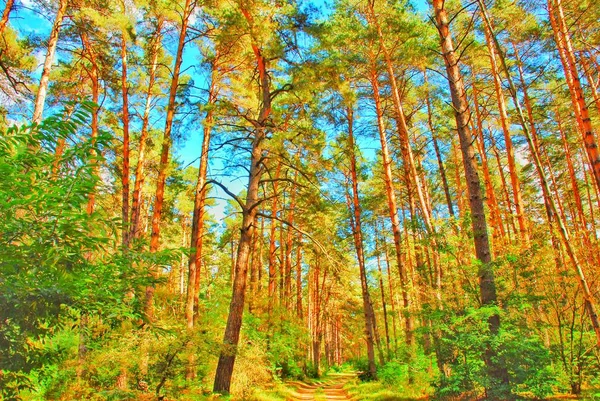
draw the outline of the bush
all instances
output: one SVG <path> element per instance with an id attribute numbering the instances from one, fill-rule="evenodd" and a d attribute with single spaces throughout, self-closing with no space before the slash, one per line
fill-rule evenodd
<path id="1" fill-rule="evenodd" d="M 538 398 L 542 398 L 552 393 L 552 389 L 556 382 L 549 353 L 540 340 L 529 331 L 512 324 L 508 319 L 504 318 L 500 333 L 494 337 L 490 334 L 487 319 L 492 313 L 501 313 L 495 306 L 475 309 L 467 309 L 461 314 L 446 316 L 448 324 L 440 324 L 442 333 L 438 354 L 444 371 L 436 385 L 438 396 L 454 396 L 470 394 L 474 397 L 488 387 L 496 387 L 501 384 L 492 384 L 484 360 L 484 355 L 488 347 L 494 349 L 497 356 L 496 364 L 507 367 L 512 393 L 528 393 Z"/>

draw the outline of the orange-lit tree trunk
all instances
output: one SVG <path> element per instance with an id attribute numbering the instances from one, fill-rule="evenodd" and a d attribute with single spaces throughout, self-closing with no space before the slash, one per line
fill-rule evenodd
<path id="1" fill-rule="evenodd" d="M 498 71 L 495 48 L 492 42 L 490 30 L 486 25 L 484 29 L 491 70 L 496 96 L 501 125 L 504 136 L 506 151 L 506 156 L 516 214 L 516 218 L 519 226 L 519 234 L 525 248 L 529 242 L 529 235 L 523 205 L 521 189 L 515 160 L 514 149 L 509 128 L 507 109 L 500 76 Z M 494 220 L 491 224 L 495 225 Z"/>
<path id="2" fill-rule="evenodd" d="M 193 329 L 195 316 L 199 308 L 199 296 L 200 274 L 203 246 L 205 204 L 207 189 L 207 177 L 211 131 L 212 131 L 214 110 L 212 106 L 216 103 L 217 95 L 217 72 L 218 52 L 211 64 L 211 79 L 208 94 L 206 115 L 203 124 L 203 138 L 200 157 L 198 175 L 196 183 L 190 243 L 190 251 L 188 261 L 188 284 L 186 296 L 185 316 L 187 329 L 191 331 Z M 195 378 L 194 361 L 194 356 L 191 352 L 188 358 L 188 365 L 185 378 L 189 380 Z"/>
<path id="3" fill-rule="evenodd" d="M 430 93 L 428 89 L 426 99 L 427 112 L 428 120 L 427 118 L 428 127 L 431 133 L 432 141 L 434 148 L 441 178 L 448 210 L 451 217 L 456 218 L 455 214 L 446 172 L 439 145 L 435 127 L 433 121 L 431 99 Z M 423 73 L 425 85 L 428 86 L 428 82 L 426 70 L 424 70 Z"/>
<path id="4" fill-rule="evenodd" d="M 484 306 L 496 305 L 497 301 L 496 288 L 488 235 L 486 217 L 484 211 L 484 201 L 482 197 L 479 177 L 477 171 L 472 135 L 469 129 L 469 123 L 471 118 L 462 76 L 459 65 L 459 58 L 455 50 L 450 30 L 447 12 L 444 7 L 444 0 L 432 0 L 435 17 L 436 25 L 440 38 L 441 49 L 445 63 L 456 121 L 468 189 L 476 256 L 480 263 L 478 272 L 481 301 Z M 485 354 L 485 361 L 491 381 L 486 390 L 489 399 L 500 400 L 510 399 L 509 379 L 507 369 L 496 361 L 497 355 L 494 349 L 487 347 Z M 497 335 L 500 328 L 500 316 L 495 313 L 489 317 L 488 322 L 492 335 Z"/>
<path id="5" fill-rule="evenodd" d="M 397 355 L 398 349 L 397 322 L 397 315 L 396 308 L 397 300 L 395 290 L 395 282 L 391 270 L 391 265 L 389 259 L 389 255 L 385 236 L 382 236 L 381 238 L 383 242 L 381 245 L 383 249 L 384 260 L 386 265 L 386 270 L 388 281 L 388 291 L 390 295 L 390 303 L 392 314 L 392 330 L 394 346 L 394 355 Z"/>
<path id="6" fill-rule="evenodd" d="M 255 230 L 254 237 L 252 243 L 250 267 L 249 277 L 250 276 L 249 288 L 251 296 L 248 303 L 248 311 L 252 314 L 256 314 L 256 304 L 260 301 L 259 282 L 259 276 L 261 268 L 261 256 L 260 252 L 259 239 L 262 239 L 264 227 L 264 217 L 260 219 L 261 223 L 257 225 L 257 230 Z M 258 229 L 259 225 L 261 229 Z"/>
<path id="7" fill-rule="evenodd" d="M 506 205 L 504 209 L 505 215 L 507 222 L 507 229 L 509 241 L 511 240 L 510 229 L 511 228 L 513 233 L 517 236 L 517 229 L 515 221 L 515 217 L 511 210 L 511 201 L 507 183 L 503 167 L 500 151 L 496 143 L 493 132 L 488 125 L 489 136 L 492 152 L 494 153 L 498 170 L 499 175 L 501 180 L 501 191 L 504 197 L 504 201 Z M 483 142 L 486 139 L 482 138 Z"/>
<path id="8" fill-rule="evenodd" d="M 558 109 L 555 114 L 556 118 L 557 126 L 561 139 L 565 156 L 565 160 L 567 164 L 567 169 L 571 185 L 571 191 L 573 195 L 577 212 L 577 217 L 580 223 L 585 230 L 587 226 L 585 215 L 583 211 L 583 205 L 575 170 L 571 153 L 566 134 L 563 128 L 560 114 Z"/>
<path id="9" fill-rule="evenodd" d="M 374 12 L 373 3 L 370 3 L 370 10 L 372 22 L 377 30 L 380 47 L 383 52 L 389 80 L 394 108 L 394 117 L 396 122 L 403 160 L 406 165 L 416 192 L 421 210 L 421 214 L 429 234 L 433 234 L 433 226 L 431 221 L 431 217 L 428 212 L 427 204 L 423 191 L 420 177 L 417 171 L 414 155 L 410 144 L 408 127 L 400 96 L 400 92 L 395 74 L 391 55 L 385 44 L 381 27 Z M 430 240 L 435 241 L 433 235 Z"/>
<path id="10" fill-rule="evenodd" d="M 550 206 L 558 224 L 559 232 L 563 241 L 563 245 L 578 278 L 579 285 L 582 291 L 585 302 L 585 306 L 597 339 L 597 347 L 600 347 L 600 324 L 596 310 L 594 297 L 589 288 L 584 272 L 571 242 L 571 239 L 565 223 L 564 217 L 560 214 L 553 199 L 550 196 Z M 529 146 L 540 180 L 541 185 L 547 187 L 543 190 L 550 193 L 542 162 L 538 153 L 535 148 L 534 142 L 522 110 L 515 85 L 507 67 L 504 54 L 492 29 L 487 16 L 485 5 L 482 0 L 478 0 L 485 22 L 492 33 L 492 37 L 497 50 L 499 54 L 503 69 L 509 85 L 511 96 Z"/>
<path id="11" fill-rule="evenodd" d="M 217 393 L 229 393 L 242 321 L 244 306 L 249 257 L 256 224 L 256 218 L 261 200 L 259 196 L 259 188 L 262 176 L 265 170 L 263 163 L 264 158 L 263 153 L 269 119 L 272 111 L 272 101 L 276 93 L 270 91 L 270 79 L 268 69 L 268 60 L 264 56 L 254 35 L 254 20 L 252 14 L 242 4 L 240 9 L 250 29 L 251 46 L 255 57 L 258 73 L 258 96 L 260 103 L 258 116 L 252 123 L 254 127 L 251 145 L 251 151 L 246 199 L 242 207 L 242 222 L 240 238 L 237 251 L 231 301 L 221 350 L 215 376 L 213 391 Z"/>
<path id="12" fill-rule="evenodd" d="M 379 281 L 381 298 L 383 315 L 385 332 L 386 342 L 387 358 L 391 359 L 390 337 L 388 320 L 387 307 L 386 297 L 385 293 L 383 272 L 381 266 L 381 257 L 378 236 L 376 232 L 375 237 L 375 248 L 377 264 L 379 276 Z"/>
<path id="13" fill-rule="evenodd" d="M 150 252 L 153 253 L 157 251 L 159 247 L 161 215 L 162 217 L 167 170 L 170 158 L 169 156 L 172 142 L 171 135 L 176 106 L 175 102 L 178 88 L 180 71 L 186 39 L 189 21 L 195 7 L 195 1 L 190 0 L 186 0 L 183 8 L 182 21 L 179 33 L 177 51 L 172 75 L 166 114 L 165 126 L 161 150 L 161 154 L 153 209 L 151 237 L 150 240 Z M 150 285 L 146 288 L 144 312 L 149 320 L 153 320 L 153 311 L 154 285 Z M 156 269 L 153 274 L 157 274 Z"/>
<path id="14" fill-rule="evenodd" d="M 379 42 L 379 46 L 383 54 L 391 91 L 394 109 L 394 117 L 398 134 L 402 156 L 405 168 L 408 173 L 406 185 L 409 191 L 412 187 L 416 192 L 422 217 L 428 234 L 428 239 L 434 252 L 434 263 L 436 272 L 442 274 L 439 265 L 439 258 L 437 252 L 437 241 L 428 203 L 426 199 L 425 186 L 417 169 L 417 165 L 410 142 L 409 131 L 400 95 L 400 89 L 395 74 L 391 55 L 385 43 L 383 32 L 374 8 L 374 2 L 369 2 L 369 12 L 367 18 L 376 29 Z M 438 275 L 436 281 L 436 294 L 441 294 L 441 276 Z M 412 318 L 408 314 L 407 319 L 407 323 L 413 324 Z M 409 358 L 413 358 L 414 350 L 410 349 Z M 411 213 L 414 220 L 417 214 Z M 412 342 L 408 342 L 409 347 L 412 346 Z M 421 252 L 416 252 L 417 258 Z M 408 380 L 413 380 L 411 375 Z"/>
<path id="15" fill-rule="evenodd" d="M 6 0 L 5 6 L 0 23 L 0 36 L 4 34 L 3 33 L 8 23 L 10 13 L 11 13 L 14 4 L 14 0 Z"/>
<path id="16" fill-rule="evenodd" d="M 374 56 L 371 54 L 372 59 L 369 78 L 373 89 L 373 97 L 375 105 L 377 120 L 380 143 L 382 152 L 383 176 L 390 220 L 394 242 L 395 259 L 400 278 L 405 320 L 405 339 L 408 346 L 413 345 L 413 331 L 414 329 L 413 320 L 410 314 L 411 302 L 409 287 L 409 280 L 406 268 L 402 260 L 401 233 L 401 229 L 398 212 L 396 197 L 393 184 L 392 165 L 385 126 L 384 124 L 377 70 L 376 69 Z"/>
<path id="17" fill-rule="evenodd" d="M 532 140 L 533 151 L 540 154 L 540 144 L 539 135 L 535 123 L 531 101 L 528 92 L 523 69 L 523 64 L 520 57 L 517 46 L 513 42 L 513 48 L 517 64 L 525 108 L 526 108 L 530 132 Z M 560 247 L 560 242 L 556 235 L 553 222 L 553 214 L 551 204 L 552 200 L 551 198 L 552 194 L 548 192 L 548 186 L 542 186 L 542 191 L 547 222 L 551 237 L 551 242 L 554 254 L 555 266 L 559 275 L 563 268 L 562 257 Z M 540 175 L 539 180 L 546 179 Z M 560 276 L 562 281 L 562 274 Z"/>
<path id="18" fill-rule="evenodd" d="M 284 273 L 284 302 L 286 309 L 291 311 L 293 306 L 292 301 L 292 262 L 293 240 L 293 234 L 294 232 L 292 226 L 294 223 L 294 216 L 296 204 L 296 197 L 297 189 L 295 183 L 298 177 L 298 174 L 296 170 L 294 181 L 294 184 L 292 184 L 289 207 L 287 218 L 287 228 L 285 244 L 285 249 L 284 262 L 285 266 Z"/>
<path id="19" fill-rule="evenodd" d="M 548 12 L 556 43 L 559 52 L 565 75 L 566 80 L 570 91 L 573 107 L 578 127 L 582 136 L 589 162 L 595 178 L 596 187 L 600 189 L 600 154 L 589 114 L 588 108 L 581 85 L 579 74 L 577 68 L 576 61 L 561 2 L 561 0 L 547 0 Z"/>
<path id="20" fill-rule="evenodd" d="M 581 65 L 583 69 L 588 82 L 588 85 L 595 103 L 598 113 L 600 113 L 600 94 L 598 93 L 598 89 L 596 81 L 593 76 L 592 70 L 592 66 L 589 65 L 588 58 L 587 54 L 580 54 L 579 59 Z"/>
<path id="21" fill-rule="evenodd" d="M 494 245 L 494 249 L 497 253 L 500 247 L 503 243 L 505 235 L 504 228 L 494 188 L 491 179 L 484 139 L 481 112 L 479 107 L 478 92 L 475 82 L 475 77 L 473 77 L 472 91 L 474 108 L 476 117 L 475 125 L 476 131 L 476 141 L 481 160 L 482 167 L 486 191 L 486 202 L 488 206 L 493 231 Z"/>
<path id="22" fill-rule="evenodd" d="M 42 119 L 51 68 L 53 63 L 59 35 L 63 18 L 67 8 L 68 0 L 60 0 L 58 8 L 48 41 L 47 52 L 45 58 L 39 85 L 36 95 L 33 115 L 32 119 L 34 123 L 39 123 Z M 12 0 L 7 2 L 7 6 L 13 2 Z M 0 35 L 3 29 L 0 27 Z M 8 15 L 5 16 L 8 20 Z"/>
<path id="23" fill-rule="evenodd" d="M 152 40 L 150 58 L 149 80 L 146 95 L 145 105 L 142 117 L 142 126 L 139 140 L 138 157 L 138 161 L 135 171 L 135 179 L 134 188 L 132 196 L 132 204 L 129 239 L 131 240 L 139 238 L 141 231 L 140 224 L 142 201 L 142 189 L 144 181 L 144 171 L 146 155 L 146 142 L 148 137 L 149 127 L 149 121 L 153 97 L 153 92 L 158 64 L 159 47 L 161 43 L 163 22 L 160 18 L 157 24 L 154 38 Z"/>
<path id="24" fill-rule="evenodd" d="M 296 312 L 297 316 L 301 321 L 304 317 L 303 310 L 302 283 L 302 236 L 300 233 L 297 240 L 296 259 Z"/>
<path id="25" fill-rule="evenodd" d="M 276 253 L 277 249 L 276 244 L 276 229 L 277 225 L 275 219 L 272 219 L 269 234 L 269 247 L 268 270 L 268 310 L 269 314 L 272 313 L 275 301 L 276 285 L 276 278 L 277 274 L 276 265 Z M 273 186 L 273 197 L 271 205 L 271 216 L 276 216 L 278 209 L 278 201 L 279 195 L 278 191 L 279 181 L 282 165 L 280 161 L 276 168 L 272 188 Z"/>
<path id="26" fill-rule="evenodd" d="M 92 90 L 92 101 L 94 104 L 91 119 L 91 139 L 94 144 L 98 135 L 99 99 L 100 86 L 99 79 L 99 67 L 95 51 L 90 41 L 86 31 L 82 30 L 80 34 L 85 53 L 91 65 L 89 69 L 86 70 L 91 82 Z M 95 205 L 95 188 L 90 191 L 88 198 L 87 209 L 88 215 L 93 212 Z M 93 150 L 91 160 L 94 165 L 93 169 L 94 175 L 98 175 L 98 155 Z"/>
<path id="27" fill-rule="evenodd" d="M 347 149 L 350 166 L 350 176 L 351 194 L 348 194 L 348 203 L 350 214 L 350 219 L 356 253 L 359 267 L 365 324 L 365 332 L 367 347 L 368 364 L 369 374 L 372 378 L 376 378 L 376 371 L 374 347 L 375 333 L 374 323 L 375 319 L 367 281 L 363 242 L 361 209 L 359 197 L 354 135 L 354 120 L 352 106 L 346 108 L 346 115 L 348 123 L 348 138 Z"/>
<path id="28" fill-rule="evenodd" d="M 122 65 L 121 78 L 122 106 L 123 141 L 121 182 L 122 186 L 122 222 L 123 226 L 122 233 L 122 244 L 125 249 L 129 244 L 129 230 L 128 226 L 129 216 L 129 196 L 130 156 L 129 145 L 130 141 L 129 134 L 129 110 L 128 89 L 127 62 L 127 43 L 123 32 L 121 40 L 121 61 Z M 124 2 L 122 7 L 125 8 Z"/>

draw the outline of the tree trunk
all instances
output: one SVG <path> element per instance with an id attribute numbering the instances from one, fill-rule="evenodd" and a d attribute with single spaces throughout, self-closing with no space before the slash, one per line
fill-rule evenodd
<path id="1" fill-rule="evenodd" d="M 296 310 L 297 316 L 301 322 L 304 318 L 303 313 L 303 309 L 302 286 L 302 236 L 300 233 L 297 240 L 296 265 Z"/>
<path id="2" fill-rule="evenodd" d="M 561 0 L 548 0 L 548 12 L 556 43 L 562 62 L 566 80 L 570 90 L 573 107 L 578 127 L 582 136 L 590 165 L 594 175 L 597 188 L 600 189 L 600 154 L 589 114 L 589 112 L 582 88 L 569 33 L 567 27 L 561 2 Z"/>
<path id="3" fill-rule="evenodd" d="M 526 108 L 529 122 L 529 128 L 532 140 L 533 150 L 540 155 L 539 133 L 538 134 L 533 113 L 533 108 L 528 94 L 527 87 L 523 70 L 523 65 L 519 55 L 517 46 L 513 43 L 514 52 L 517 63 L 523 96 L 524 104 Z M 547 222 L 550 232 L 556 270 L 559 274 L 559 279 L 564 286 L 564 281 L 561 273 L 563 264 L 561 256 L 560 243 L 556 235 L 553 222 L 553 214 L 551 205 L 552 199 L 547 186 L 542 186 L 542 191 Z M 541 181 L 546 178 L 539 175 L 539 171 L 538 176 Z M 540 169 L 543 170 L 543 165 Z"/>
<path id="4" fill-rule="evenodd" d="M 382 247 L 383 245 L 384 258 L 386 265 L 386 271 L 388 279 L 388 289 L 390 296 L 390 304 L 392 312 L 392 330 L 394 345 L 394 355 L 396 355 L 398 351 L 397 333 L 396 312 L 396 295 L 394 291 L 395 287 L 390 265 L 389 258 L 385 236 L 382 237 L 383 242 Z"/>
<path id="5" fill-rule="evenodd" d="M 152 219 L 152 226 L 150 244 L 150 253 L 157 252 L 159 246 L 161 215 L 162 217 L 167 170 L 170 159 L 169 155 L 172 141 L 171 134 L 176 106 L 175 102 L 179 83 L 179 78 L 189 21 L 195 7 L 195 3 L 191 0 L 186 0 L 183 10 L 182 23 L 179 34 L 177 51 L 172 75 L 166 114 L 166 118 L 161 153 L 155 196 Z M 146 288 L 146 292 L 144 312 L 149 320 L 154 319 L 153 312 L 154 285 L 151 285 Z M 157 275 L 158 271 L 154 268 L 153 275 Z"/>
<path id="6" fill-rule="evenodd" d="M 95 52 L 89 40 L 87 32 L 83 31 L 80 34 L 84 50 L 87 55 L 91 64 L 91 68 L 87 72 L 91 81 L 92 89 L 92 101 L 94 104 L 91 119 L 91 139 L 94 144 L 98 135 L 99 99 L 100 84 L 99 83 L 99 71 Z M 87 211 L 88 214 L 92 214 L 95 206 L 95 188 L 93 188 L 88 196 Z M 97 176 L 99 159 L 96 151 L 92 150 L 92 154 L 91 161 L 93 165 L 93 172 L 94 176 Z"/>
<path id="7" fill-rule="evenodd" d="M 294 184 L 292 184 L 290 199 L 289 210 L 287 218 L 288 225 L 287 230 L 285 244 L 285 251 L 284 260 L 285 264 L 284 291 L 284 301 L 286 309 L 290 311 L 292 310 L 292 262 L 293 240 L 293 231 L 292 226 L 294 222 L 294 215 L 296 204 L 296 195 L 297 189 L 295 183 L 298 177 L 298 172 L 296 171 L 294 180 Z"/>
<path id="8" fill-rule="evenodd" d="M 151 59 L 149 75 L 149 81 L 146 93 L 146 98 L 144 110 L 142 117 L 142 124 L 139 142 L 138 157 L 138 161 L 135 172 L 135 180 L 133 193 L 129 239 L 138 239 L 141 233 L 140 228 L 140 221 L 142 201 L 142 188 L 144 181 L 144 172 L 146 153 L 146 142 L 148 137 L 149 127 L 149 121 L 153 98 L 152 94 L 156 78 L 156 73 L 158 65 L 158 61 L 159 47 L 161 43 L 161 33 L 163 21 L 159 18 L 156 30 L 156 35 L 151 47 Z"/>
<path id="9" fill-rule="evenodd" d="M 472 89 L 474 106 L 476 118 L 476 141 L 479 149 L 486 190 L 486 201 L 489 210 L 493 231 L 494 245 L 494 249 L 497 253 L 503 243 L 505 235 L 504 228 L 491 178 L 485 145 L 485 141 L 483 133 L 482 119 L 478 99 L 478 91 L 475 82 L 475 77 L 473 77 L 473 82 Z"/>
<path id="10" fill-rule="evenodd" d="M 445 168 L 443 161 L 436 134 L 436 130 L 433 123 L 431 101 L 431 97 L 428 90 L 427 92 L 426 101 L 428 120 L 428 126 L 430 130 L 433 144 L 439 169 L 447 205 L 449 213 L 452 218 L 456 218 L 451 196 Z M 423 72 L 425 85 L 428 85 L 427 74 L 425 69 Z"/>
<path id="11" fill-rule="evenodd" d="M 223 342 L 223 347 L 220 354 L 215 376 L 213 391 L 217 393 L 229 393 L 239 339 L 243 313 L 248 269 L 248 261 L 256 223 L 256 217 L 260 201 L 259 194 L 260 181 L 265 169 L 263 165 L 263 143 L 267 134 L 266 129 L 271 112 L 271 104 L 274 96 L 270 89 L 270 78 L 268 74 L 267 61 L 257 43 L 256 39 L 251 33 L 251 45 L 257 63 L 259 88 L 260 109 L 258 118 L 253 121 L 254 133 L 252 141 L 249 174 L 246 199 L 242 211 L 242 223 L 240 240 L 238 245 L 231 301 Z M 241 11 L 252 32 L 254 26 L 253 16 L 242 6 Z"/>
<path id="12" fill-rule="evenodd" d="M 447 73 L 462 154 L 468 189 L 476 256 L 480 263 L 478 274 L 481 300 L 483 305 L 490 306 L 497 304 L 496 288 L 486 221 L 484 206 L 473 146 L 473 138 L 468 126 L 471 118 L 462 76 L 459 66 L 459 58 L 455 51 L 450 32 L 447 13 L 444 7 L 444 0 L 433 0 L 433 8 Z M 495 360 L 497 356 L 496 351 L 489 346 L 485 353 L 485 361 L 491 381 L 486 391 L 489 399 L 503 400 L 511 398 L 507 369 Z M 492 335 L 497 335 L 500 327 L 500 318 L 498 314 L 494 314 L 489 317 L 488 322 Z"/>
<path id="13" fill-rule="evenodd" d="M 408 274 L 402 261 L 401 234 L 401 228 L 398 213 L 396 197 L 393 184 L 392 165 L 383 118 L 383 112 L 381 104 L 378 76 L 375 66 L 375 61 L 372 54 L 372 62 L 370 74 L 370 79 L 373 90 L 373 96 L 375 104 L 379 135 L 382 152 L 383 176 L 388 206 L 388 210 L 393 234 L 397 269 L 400 275 L 403 300 L 404 313 L 406 317 L 405 337 L 407 346 L 411 347 L 413 343 L 413 333 L 414 327 L 412 318 L 410 314 L 411 303 Z"/>
<path id="14" fill-rule="evenodd" d="M 364 255 L 362 232 L 361 213 L 361 209 L 359 201 L 357 168 L 356 163 L 355 146 L 353 128 L 353 111 L 351 107 L 347 107 L 348 133 L 348 155 L 350 163 L 351 198 L 348 194 L 349 211 L 351 212 L 351 225 L 356 253 L 359 266 L 363 304 L 365 323 L 365 332 L 367 347 L 367 352 L 370 377 L 376 379 L 376 370 L 374 348 L 375 333 L 374 328 L 375 317 L 369 293 Z"/>
<path id="15" fill-rule="evenodd" d="M 580 54 L 579 59 L 581 65 L 583 69 L 588 82 L 589 88 L 592 94 L 596 107 L 598 113 L 600 113 L 600 96 L 598 90 L 597 84 L 592 74 L 592 66 L 589 65 L 588 61 L 588 57 L 584 54 Z"/>
<path id="16" fill-rule="evenodd" d="M 381 266 L 381 258 L 379 246 L 377 233 L 375 233 L 375 248 L 379 278 L 380 291 L 382 304 L 384 323 L 386 341 L 387 359 L 391 359 L 390 337 L 388 320 L 386 299 L 384 285 L 383 274 Z"/>
<path id="17" fill-rule="evenodd" d="M 504 201 L 506 206 L 504 211 L 507 222 L 507 227 L 506 231 L 510 243 L 511 240 L 510 229 L 512 229 L 512 233 L 516 235 L 517 234 L 517 230 L 515 222 L 515 217 L 511 210 L 511 202 L 502 162 L 501 155 L 495 140 L 492 129 L 488 125 L 489 138 L 491 142 L 491 148 L 495 156 L 499 176 L 500 176 L 502 186 L 501 187 L 502 193 L 504 197 Z M 484 143 L 485 138 L 480 138 Z"/>
<path id="18" fill-rule="evenodd" d="M 513 195 L 513 199 L 519 228 L 519 232 L 523 247 L 527 247 L 529 243 L 529 235 L 523 207 L 522 194 L 515 159 L 514 151 L 509 126 L 506 104 L 502 88 L 502 84 L 498 70 L 496 58 L 496 52 L 492 42 L 490 30 L 486 25 L 484 29 L 490 62 L 492 76 L 493 78 L 500 120 L 505 142 L 507 163 L 509 168 L 509 173 Z"/>
<path id="19" fill-rule="evenodd" d="M 186 304 L 185 308 L 186 326 L 189 331 L 193 330 L 195 317 L 199 309 L 199 296 L 200 274 L 203 245 L 205 202 L 207 190 L 206 186 L 207 176 L 210 141 L 213 122 L 213 110 L 212 106 L 216 103 L 217 91 L 216 84 L 216 65 L 218 58 L 218 53 L 212 64 L 212 71 L 207 103 L 207 110 L 203 125 L 203 138 L 201 150 L 198 174 L 195 191 L 194 205 L 190 243 L 190 252 L 188 260 L 188 284 L 186 296 Z M 193 355 L 190 354 L 186 377 L 189 380 L 195 378 Z"/>
<path id="20" fill-rule="evenodd" d="M 121 45 L 121 56 L 122 68 L 121 81 L 122 103 L 123 142 L 122 183 L 122 222 L 123 226 L 122 233 L 122 244 L 125 249 L 129 244 L 129 228 L 127 224 L 129 220 L 129 177 L 130 173 L 129 130 L 129 112 L 127 72 L 127 44 L 123 33 Z"/>
<path id="21" fill-rule="evenodd" d="M 68 0 L 60 0 L 56 16 L 49 36 L 47 50 L 39 85 L 36 96 L 34 110 L 32 119 L 34 123 L 39 123 L 42 119 L 43 112 L 47 90 L 51 68 L 53 63 L 59 35 L 63 18 L 67 8 Z M 9 3 L 13 3 L 13 0 L 10 0 L 6 2 L 9 7 Z M 6 19 L 8 19 L 8 15 L 5 10 Z M 0 35 L 3 29 L 0 25 Z M 4 22 L 4 16 L 2 21 Z"/>
<path id="22" fill-rule="evenodd" d="M 276 233 L 276 220 L 272 219 L 270 227 L 269 238 L 269 248 L 268 271 L 268 313 L 272 314 L 275 300 L 276 286 L 276 239 L 275 237 Z M 273 184 L 273 197 L 271 205 L 271 216 L 277 216 L 278 207 L 279 193 L 278 194 L 279 179 L 281 171 L 282 163 L 279 162 L 276 169 Z"/>
<path id="23" fill-rule="evenodd" d="M 564 219 L 559 213 L 553 198 L 550 198 L 550 206 L 556 218 L 560 234 L 566 251 L 577 275 L 579 284 L 582 291 L 585 302 L 585 306 L 597 339 L 597 347 L 600 347 L 600 323 L 595 308 L 595 302 L 594 297 L 590 290 L 583 270 L 574 250 Z M 486 23 L 492 33 L 492 37 L 500 58 L 507 80 L 514 105 L 528 143 L 542 186 L 547 188 L 543 190 L 550 194 L 550 192 L 541 160 L 538 153 L 535 148 L 533 139 L 523 113 L 514 83 L 507 67 L 504 54 L 492 29 L 487 16 L 485 5 L 482 0 L 478 0 Z"/>
<path id="24" fill-rule="evenodd" d="M 8 24 L 9 16 L 12 10 L 14 4 L 14 0 L 6 0 L 5 6 L 0 23 L 0 36 L 2 36 L 7 25 Z"/>

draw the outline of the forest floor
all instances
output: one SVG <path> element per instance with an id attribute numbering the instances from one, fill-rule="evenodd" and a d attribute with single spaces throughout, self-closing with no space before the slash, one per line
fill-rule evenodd
<path id="1" fill-rule="evenodd" d="M 296 388 L 287 396 L 287 401 L 314 400 L 320 401 L 329 400 L 339 400 L 343 401 L 352 399 L 348 394 L 344 387 L 348 382 L 356 378 L 356 374 L 352 373 L 329 373 L 323 381 L 317 381 L 309 383 L 295 381 L 285 383 L 289 386 Z"/>

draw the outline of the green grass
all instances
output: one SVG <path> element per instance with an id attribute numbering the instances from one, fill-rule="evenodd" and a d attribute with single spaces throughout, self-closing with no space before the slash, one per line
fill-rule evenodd
<path id="1" fill-rule="evenodd" d="M 414 391 L 410 392 L 404 391 L 400 389 L 396 389 L 386 385 L 378 381 L 368 382 L 360 382 L 358 379 L 348 383 L 345 387 L 349 394 L 354 400 L 377 401 L 406 401 L 429 400 L 428 395 L 416 393 Z"/>

